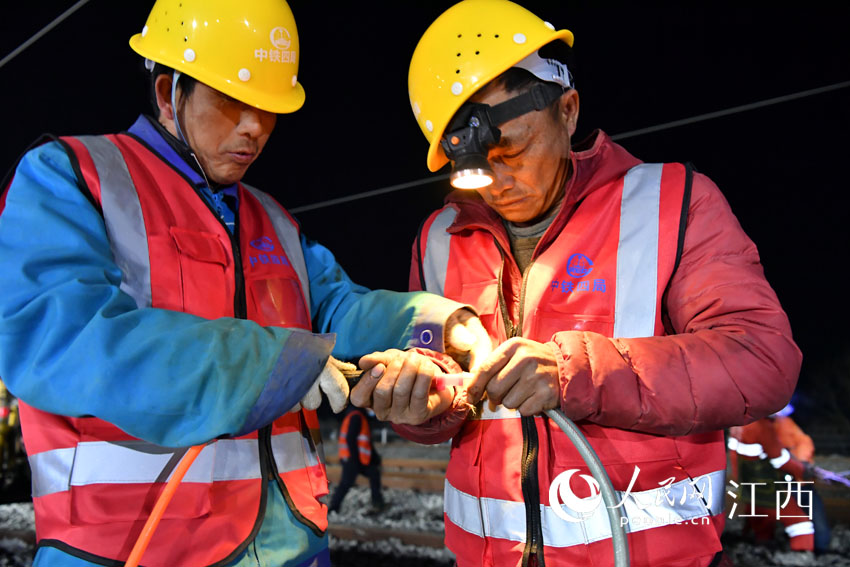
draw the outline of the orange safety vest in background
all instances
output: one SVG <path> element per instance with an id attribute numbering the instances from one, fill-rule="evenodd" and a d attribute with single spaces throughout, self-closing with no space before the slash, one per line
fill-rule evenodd
<path id="1" fill-rule="evenodd" d="M 87 187 L 102 211 L 115 261 L 122 270 L 121 289 L 134 298 L 139 308 L 154 307 L 190 313 L 209 319 L 241 316 L 263 325 L 311 329 L 308 282 L 297 224 L 269 195 L 239 184 L 238 234 L 232 235 L 183 176 L 130 135 L 111 135 L 61 139 L 70 157 L 78 167 L 81 187 Z M 33 497 L 38 541 L 90 560 L 125 561 L 170 473 L 184 451 L 157 446 L 128 435 L 111 424 L 93 417 L 74 418 L 46 413 L 21 402 L 21 413 L 33 479 Z M 217 564 L 231 560 L 254 538 L 263 518 L 269 479 L 276 479 L 295 517 L 320 536 L 327 528 L 326 506 L 318 500 L 328 492 L 315 412 L 287 413 L 270 425 L 243 437 L 214 440 L 206 446 L 192 465 L 166 511 L 160 526 L 145 554 L 144 564 L 150 567 Z"/>
<path id="2" fill-rule="evenodd" d="M 361 419 L 361 424 L 357 439 L 357 444 L 360 464 L 366 466 L 370 463 L 372 450 L 371 437 L 370 428 L 365 413 L 359 410 L 353 410 L 345 416 L 340 427 L 338 443 L 339 455 L 340 460 L 348 460 L 351 456 L 347 441 L 348 430 L 351 419 L 354 415 L 359 415 Z"/>
<path id="3" fill-rule="evenodd" d="M 495 345 L 517 335 L 547 343 L 555 333 L 568 330 L 591 331 L 610 337 L 652 337 L 666 334 L 662 320 L 663 295 L 675 268 L 686 181 L 686 169 L 678 164 L 642 164 L 587 195 L 559 234 L 544 236 L 524 277 L 509 257 L 509 241 L 477 220 L 455 224 L 463 207 L 450 203 L 427 220 L 422 229 L 422 275 L 426 290 L 474 306 Z M 550 502 L 550 488 L 562 472 L 576 470 L 568 485 L 579 499 L 590 496 L 589 486 L 579 476 L 591 474 L 581 456 L 558 426 L 543 416 L 525 417 L 500 405 L 493 411 L 485 402 L 454 439 L 445 485 L 446 545 L 456 554 L 459 565 L 520 565 L 528 557 L 542 552 L 547 565 L 613 565 L 611 533 L 604 504 L 599 505 L 588 520 L 572 522 L 559 518 L 552 508 L 561 504 Z M 581 422 L 577 424 L 600 458 L 624 504 L 633 566 L 653 567 L 664 564 L 687 565 L 720 551 L 726 462 L 722 431 L 675 437 L 642 433 Z M 597 227 L 621 227 L 618 232 Z M 637 466 L 641 470 L 631 485 Z"/>

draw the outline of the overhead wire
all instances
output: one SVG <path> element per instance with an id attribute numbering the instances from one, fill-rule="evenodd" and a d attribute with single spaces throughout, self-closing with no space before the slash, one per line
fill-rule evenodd
<path id="1" fill-rule="evenodd" d="M 718 111 L 701 114 L 688 118 L 661 123 L 653 126 L 633 130 L 610 136 L 612 140 L 617 141 L 722 117 L 829 92 L 850 86 L 850 80 L 822 87 L 810 89 L 733 107 Z M 292 214 L 300 213 L 372 197 L 397 191 L 446 180 L 450 177 L 448 173 L 418 179 L 356 194 L 322 201 L 289 209 Z M 11 52 L 0 61 L 0 68 L 10 61 L 90 1 L 80 0 Z"/>
<path id="2" fill-rule="evenodd" d="M 72 6 L 11 52 L 0 61 L 0 69 L 6 64 L 66 19 L 80 8 L 90 1 L 88 0 L 80 0 Z"/>
<path id="3" fill-rule="evenodd" d="M 786 102 L 850 87 L 850 80 L 829 85 L 811 89 L 728 108 L 723 110 L 700 114 L 687 118 L 662 123 L 652 126 L 628 131 L 611 136 L 612 140 L 617 141 L 722 117 L 757 109 Z M 338 198 L 322 201 L 307 205 L 287 209 L 294 214 L 317 209 L 422 185 L 438 182 L 449 179 L 449 173 L 422 178 L 412 181 Z"/>

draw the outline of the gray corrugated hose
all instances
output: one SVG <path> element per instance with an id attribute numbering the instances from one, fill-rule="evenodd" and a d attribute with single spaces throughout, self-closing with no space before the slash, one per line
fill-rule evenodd
<path id="1" fill-rule="evenodd" d="M 618 504 L 615 492 L 608 476 L 593 448 L 578 428 L 561 410 L 552 409 L 545 411 L 546 415 L 556 423 L 574 445 L 588 467 L 592 475 L 599 485 L 601 494 L 607 510 L 613 540 L 615 567 L 629 567 L 630 562 L 625 524 L 622 520 L 623 516 L 622 509 Z M 559 504 L 550 502 L 553 506 Z"/>

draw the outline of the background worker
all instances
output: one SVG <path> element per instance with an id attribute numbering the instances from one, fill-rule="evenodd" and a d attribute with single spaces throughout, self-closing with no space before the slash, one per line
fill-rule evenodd
<path id="1" fill-rule="evenodd" d="M 756 541 L 762 543 L 774 540 L 776 521 L 782 522 L 791 551 L 809 551 L 821 553 L 829 550 L 830 530 L 823 502 L 817 492 L 814 481 L 833 482 L 850 485 L 847 480 L 814 464 L 815 447 L 811 437 L 804 433 L 791 417 L 795 409 L 790 402 L 785 408 L 767 417 L 745 425 L 730 428 L 727 444 L 733 464 L 733 472 L 740 487 L 741 502 L 739 509 Z M 794 492 L 795 482 L 800 482 L 801 498 L 792 497 L 786 500 L 780 493 Z"/>
<path id="2" fill-rule="evenodd" d="M 373 408 L 378 418 L 392 420 L 401 434 L 420 442 L 440 442 L 454 436 L 445 489 L 446 541 L 461 567 L 484 565 L 612 565 L 611 534 L 604 505 L 581 517 L 568 503 L 593 495 L 580 476 L 589 470 L 568 437 L 540 412 L 557 407 L 580 425 L 623 499 L 632 566 L 706 566 L 720 560 L 726 460 L 722 429 L 766 416 L 787 404 L 796 383 L 801 361 L 786 316 L 764 276 L 757 252 L 712 180 L 680 164 L 644 164 L 600 131 L 574 144 L 580 100 L 566 64 L 574 34 L 553 26 L 516 4 L 503 0 L 464 0 L 444 12 L 423 34 L 410 63 L 408 92 L 414 115 L 429 144 L 427 166 L 434 172 L 451 161 L 453 185 L 477 190 L 451 192 L 444 207 L 427 217 L 414 246 L 410 285 L 474 305 L 495 346 L 464 388 L 443 390 L 438 403 L 423 403 L 438 367 L 422 354 L 388 351 L 362 357 L 362 368 L 378 367 L 380 378 L 369 375 L 352 390 L 352 403 Z M 570 514 L 575 521 L 564 520 L 555 509 Z M 490 185 L 472 183 L 489 175 Z"/>
<path id="3" fill-rule="evenodd" d="M 124 564 L 165 482 L 188 446 L 209 443 L 190 467 L 141 562 L 148 566 L 328 565 L 327 508 L 319 501 L 327 492 L 315 409 L 321 401 L 320 386 L 337 412 L 346 404 L 347 387 L 331 354 L 347 359 L 376 348 L 441 345 L 456 338 L 471 314 L 454 303 L 433 295 L 370 291 L 352 283 L 328 250 L 301 234 L 297 223 L 269 195 L 239 182 L 264 148 L 279 115 L 299 110 L 306 95 L 296 76 L 301 55 L 295 21 L 287 4 L 279 0 L 161 0 L 154 5 L 144 28 L 129 41 L 132 48 L 147 59 L 156 117 L 141 116 L 126 133 L 104 136 L 46 138 L 22 157 L 0 202 L 0 377 L 21 402 L 24 437 L 33 476 L 33 495 L 38 543 L 35 565 L 55 567 Z"/>
<path id="4" fill-rule="evenodd" d="M 329 512 L 338 512 L 348 492 L 355 483 L 358 475 L 363 475 L 369 479 L 372 511 L 379 512 L 385 508 L 385 503 L 382 492 L 381 481 L 381 457 L 372 441 L 371 430 L 367 412 L 350 404 L 346 409 L 340 426 L 338 438 L 338 452 L 342 470 L 340 481 L 335 489 L 329 505 Z"/>

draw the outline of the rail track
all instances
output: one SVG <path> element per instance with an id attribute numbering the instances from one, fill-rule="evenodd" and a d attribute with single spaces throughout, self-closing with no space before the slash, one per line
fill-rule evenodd
<path id="1" fill-rule="evenodd" d="M 442 493 L 444 488 L 444 480 L 447 461 L 443 460 L 423 458 L 389 458 L 383 457 L 382 462 L 381 480 L 383 487 L 406 490 L 411 489 L 431 493 Z M 329 482 L 338 483 L 341 476 L 341 467 L 337 455 L 325 457 Z M 359 486 L 368 486 L 368 480 L 360 475 L 356 481 Z"/>

